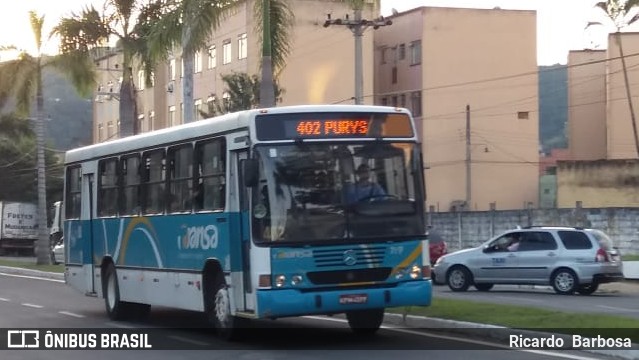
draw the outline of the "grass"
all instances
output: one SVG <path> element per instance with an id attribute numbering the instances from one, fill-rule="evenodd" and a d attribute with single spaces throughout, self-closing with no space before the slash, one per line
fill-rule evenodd
<path id="1" fill-rule="evenodd" d="M 47 272 L 64 273 L 64 265 L 37 265 L 33 262 L 29 262 L 22 260 L 12 260 L 0 259 L 0 266 L 4 266 L 24 268 L 29 269 L 43 271 Z"/>
<path id="2" fill-rule="evenodd" d="M 495 325 L 513 328 L 547 331 L 566 334 L 576 334 L 588 336 L 607 335 L 613 338 L 613 333 L 617 332 L 617 337 L 630 337 L 633 342 L 639 342 L 639 320 L 625 317 L 604 315 L 588 313 L 574 313 L 550 310 L 539 308 L 469 301 L 437 298 L 434 297 L 430 307 L 410 307 L 389 309 L 390 312 L 455 320 Z"/>
<path id="3" fill-rule="evenodd" d="M 639 255 L 622 255 L 622 261 L 639 261 Z"/>

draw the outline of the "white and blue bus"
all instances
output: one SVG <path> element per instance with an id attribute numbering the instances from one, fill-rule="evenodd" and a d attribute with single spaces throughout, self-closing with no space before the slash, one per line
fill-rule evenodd
<path id="1" fill-rule="evenodd" d="M 230 335 L 247 319 L 345 313 L 352 330 L 361 333 L 373 333 L 381 326 L 385 307 L 412 305 L 430 306 L 432 291 L 427 241 L 425 237 L 423 161 L 413 119 L 407 110 L 389 107 L 342 105 L 317 105 L 248 110 L 72 150 L 65 156 L 65 233 L 66 283 L 88 295 L 104 298 L 108 316 L 115 321 L 137 313 L 147 313 L 152 305 L 205 312 L 220 334 Z M 359 171 L 365 171 L 370 191 L 356 193 Z"/>

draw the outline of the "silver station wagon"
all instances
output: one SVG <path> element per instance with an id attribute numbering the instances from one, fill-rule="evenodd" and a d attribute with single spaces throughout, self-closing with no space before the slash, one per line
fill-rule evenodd
<path id="1" fill-rule="evenodd" d="M 572 294 L 576 292 L 583 295 L 590 295 L 598 289 L 599 284 L 623 280 L 622 262 L 619 253 L 608 236 L 600 230 L 565 227 L 528 227 L 508 231 L 486 242 L 479 247 L 462 250 L 440 257 L 434 266 L 435 278 L 446 283 L 454 291 L 466 291 L 471 285 L 480 291 L 488 291 L 496 284 L 520 284 L 551 285 L 558 294 Z"/>

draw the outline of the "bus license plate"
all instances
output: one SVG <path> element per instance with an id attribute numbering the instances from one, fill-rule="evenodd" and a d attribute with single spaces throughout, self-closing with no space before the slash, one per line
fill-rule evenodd
<path id="1" fill-rule="evenodd" d="M 340 304 L 364 304 L 366 303 L 368 298 L 367 294 L 348 294 L 346 295 L 340 295 L 340 296 L 339 300 Z"/>

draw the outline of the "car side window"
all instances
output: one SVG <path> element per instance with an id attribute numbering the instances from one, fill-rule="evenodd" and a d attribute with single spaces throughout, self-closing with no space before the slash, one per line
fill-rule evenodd
<path id="1" fill-rule="evenodd" d="M 565 248 L 569 250 L 576 249 L 591 249 L 592 245 L 590 240 L 587 235 L 579 231 L 558 231 L 559 236 Z"/>
<path id="2" fill-rule="evenodd" d="M 523 234 L 523 238 L 520 246 L 519 247 L 518 251 L 534 251 L 553 250 L 557 249 L 557 244 L 552 234 L 547 232 L 527 232 Z"/>
<path id="3" fill-rule="evenodd" d="M 488 250 L 491 252 L 499 252 L 516 251 L 521 235 L 520 233 L 515 232 L 506 234 L 496 239 L 488 245 Z"/>

